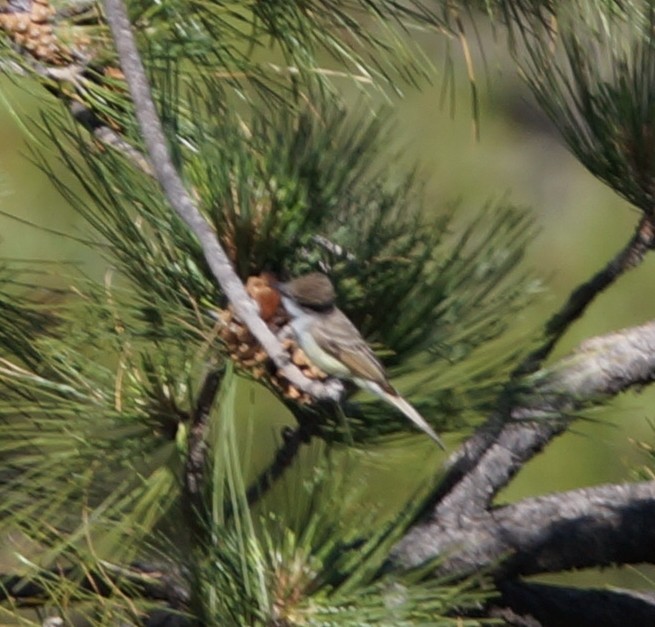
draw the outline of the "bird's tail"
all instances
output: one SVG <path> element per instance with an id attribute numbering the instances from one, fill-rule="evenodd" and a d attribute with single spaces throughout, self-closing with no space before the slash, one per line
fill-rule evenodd
<path id="1" fill-rule="evenodd" d="M 366 387 L 373 393 L 394 406 L 399 410 L 420 429 L 428 435 L 445 451 L 445 446 L 437 434 L 432 428 L 413 406 L 397 393 L 388 392 L 376 383 L 368 381 Z"/>

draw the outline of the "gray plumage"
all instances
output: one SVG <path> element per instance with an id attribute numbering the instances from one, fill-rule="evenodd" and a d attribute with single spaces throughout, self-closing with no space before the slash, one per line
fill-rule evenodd
<path id="1" fill-rule="evenodd" d="M 285 307 L 291 318 L 291 325 L 302 349 L 313 363 L 330 375 L 351 380 L 394 406 L 443 448 L 443 444 L 438 436 L 426 421 L 406 400 L 402 398 L 389 382 L 384 368 L 357 329 L 342 311 L 335 306 L 336 294 L 328 277 L 321 273 L 312 273 L 278 285 Z"/>

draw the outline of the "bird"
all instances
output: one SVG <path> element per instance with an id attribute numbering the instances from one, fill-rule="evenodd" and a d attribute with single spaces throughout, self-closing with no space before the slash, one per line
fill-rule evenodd
<path id="1" fill-rule="evenodd" d="M 336 305 L 336 294 L 333 285 L 328 276 L 320 272 L 312 272 L 283 283 L 277 283 L 284 307 L 290 318 L 290 325 L 300 346 L 312 363 L 328 374 L 338 378 L 352 381 L 359 387 L 367 390 L 396 408 L 420 429 L 433 439 L 442 449 L 446 449 L 438 435 L 414 407 L 399 394 L 390 383 L 384 368 L 353 323 Z"/>

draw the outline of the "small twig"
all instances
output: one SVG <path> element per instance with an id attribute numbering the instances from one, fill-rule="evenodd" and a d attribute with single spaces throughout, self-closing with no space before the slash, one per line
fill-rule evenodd
<path id="1" fill-rule="evenodd" d="M 220 244 L 212 227 L 200 212 L 184 185 L 171 160 L 163 129 L 153 101 L 150 87 L 141 58 L 138 51 L 124 4 L 122 0 L 105 0 L 106 17 L 112 32 L 121 64 L 134 104 L 136 116 L 153 170 L 171 206 L 197 237 L 208 265 L 238 316 L 257 339 L 279 370 L 281 374 L 297 387 L 318 399 L 339 399 L 344 388 L 337 381 L 323 382 L 307 379 L 297 367 L 291 363 L 289 356 L 260 316 L 256 305 L 250 298 Z"/>
<path id="2" fill-rule="evenodd" d="M 73 18 L 88 12 L 95 8 L 96 4 L 95 0 L 67 0 L 66 4 L 58 7 L 55 17 L 57 21 Z"/>
<path id="3" fill-rule="evenodd" d="M 152 170 L 145 156 L 116 131 L 105 124 L 92 109 L 77 100 L 71 98 L 69 93 L 65 90 L 58 90 L 61 83 L 75 86 L 79 92 L 87 67 L 88 59 L 83 58 L 78 54 L 75 62 L 52 66 L 45 63 L 23 47 L 16 46 L 22 55 L 27 65 L 39 76 L 54 82 L 56 86 L 45 83 L 44 87 L 56 97 L 69 102 L 70 110 L 75 120 L 88 130 L 95 139 L 103 145 L 119 152 L 145 173 L 152 176 Z M 70 4 L 59 9 L 56 15 L 58 19 L 70 18 L 89 10 L 95 6 L 94 2 L 87 0 L 73 0 Z M 23 76 L 27 75 L 27 70 L 15 61 L 1 60 L 0 65 L 0 71 L 10 72 Z M 26 7 L 21 7 L 21 12 L 27 11 Z M 72 56 L 76 55 L 71 51 Z"/>
<path id="4" fill-rule="evenodd" d="M 550 353 L 556 344 L 572 323 L 578 319 L 593 300 L 598 295 L 627 271 L 639 265 L 647 252 L 655 247 L 655 224 L 650 216 L 644 215 L 627 245 L 600 271 L 588 281 L 576 288 L 560 311 L 553 315 L 546 325 L 544 334 L 545 338 L 544 343 L 527 356 L 515 371 L 513 376 L 519 376 L 536 370 Z"/>
<path id="5" fill-rule="evenodd" d="M 112 595 L 116 586 L 120 587 L 123 593 L 131 598 L 144 597 L 150 600 L 165 601 L 170 608 L 181 609 L 189 602 L 189 590 L 184 587 L 183 582 L 171 569 L 168 565 L 159 567 L 141 564 L 133 564 L 128 567 L 117 567 L 110 565 L 101 572 L 87 572 L 86 576 L 80 578 L 80 570 L 74 567 L 63 568 L 59 566 L 39 572 L 37 577 L 27 578 L 24 573 L 20 574 L 0 573 L 0 602 L 11 600 L 19 607 L 32 607 L 40 605 L 48 605 L 52 604 L 51 585 L 62 579 L 75 583 L 80 591 L 80 600 L 86 597 L 85 593 L 89 591 L 108 597 Z M 108 583 L 107 578 L 110 571 L 115 579 Z"/>
<path id="6" fill-rule="evenodd" d="M 271 463 L 259 476 L 247 490 L 247 500 L 249 505 L 253 505 L 264 495 L 291 464 L 296 457 L 302 445 L 309 443 L 315 431 L 314 427 L 304 418 L 295 429 L 287 428 L 283 431 L 283 442 L 276 452 L 275 456 Z"/>
<path id="7" fill-rule="evenodd" d="M 188 438 L 188 449 L 185 468 L 184 481 L 187 499 L 185 503 L 191 524 L 196 525 L 198 521 L 198 516 L 203 510 L 202 492 L 203 488 L 203 479 L 206 467 L 206 434 L 210 413 L 220 385 L 221 375 L 219 371 L 214 370 L 207 374 L 199 393 L 195 408 L 192 414 Z"/>
<path id="8" fill-rule="evenodd" d="M 315 235 L 310 239 L 313 243 L 322 248 L 331 255 L 340 259 L 344 259 L 350 262 L 356 261 L 356 256 L 343 247 L 320 235 Z M 329 274 L 332 269 L 329 264 L 322 260 L 319 265 L 322 271 Z M 304 247 L 300 249 L 300 256 L 307 259 L 311 258 L 311 254 L 309 250 Z"/>
<path id="9" fill-rule="evenodd" d="M 31 0 L 7 0 L 0 9 L 0 13 L 12 14 L 13 13 L 22 13 L 29 12 L 32 4 Z"/>
<path id="10" fill-rule="evenodd" d="M 95 139 L 103 145 L 120 153 L 130 161 L 145 174 L 152 176 L 153 172 L 151 167 L 145 155 L 128 142 L 125 138 L 105 124 L 100 119 L 92 110 L 77 101 L 73 101 L 70 106 L 71 113 L 77 122 L 81 124 Z"/>

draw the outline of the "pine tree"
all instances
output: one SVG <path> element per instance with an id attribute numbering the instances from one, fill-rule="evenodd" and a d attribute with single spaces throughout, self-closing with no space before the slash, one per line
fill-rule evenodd
<path id="1" fill-rule="evenodd" d="M 15 557 L 0 567 L 0 621 L 32 625 L 326 625 L 643 624 L 655 623 L 653 600 L 617 592 L 567 589 L 525 582 L 527 574 L 653 561 L 653 480 L 575 490 L 494 508 L 493 499 L 527 461 L 589 408 L 654 379 L 655 326 L 651 323 L 590 340 L 568 357 L 544 365 L 556 343 L 599 293 L 609 287 L 653 247 L 654 12 L 647 1 L 475 2 L 257 0 L 250 2 L 130 2 L 128 23 L 122 1 L 10 2 L 0 7 L 2 66 L 7 72 L 51 92 L 38 120 L 27 121 L 34 138 L 31 156 L 89 227 L 88 244 L 109 268 L 103 280 L 71 271 L 67 285 L 45 303 L 34 296 L 44 277 L 33 268 L 5 260 L 0 275 L 0 532 Z M 401 170 L 389 141 L 394 99 L 434 78 L 436 63 L 411 36 L 416 29 L 452 43 L 448 55 L 462 54 L 472 80 L 471 35 L 481 20 L 490 20 L 506 40 L 516 66 L 578 160 L 641 212 L 634 236 L 609 264 L 571 294 L 570 300 L 531 338 L 517 332 L 513 321 L 535 297 L 538 281 L 520 262 L 534 234 L 530 212 L 505 201 L 490 202 L 466 219 L 453 207 L 436 214 L 426 206 L 419 172 Z M 318 372 L 288 338 L 273 281 L 319 270 L 335 283 L 339 304 L 366 337 L 398 387 L 455 451 L 447 461 L 393 409 Z M 387 511 L 373 506 L 365 466 L 392 441 L 425 469 Z M 63 180 L 55 163 L 63 163 L 74 180 Z M 477 86 L 471 81 L 473 110 L 477 108 Z M 458 448 L 453 434 L 470 433 Z M 130 52 L 132 29 L 140 52 Z"/>

